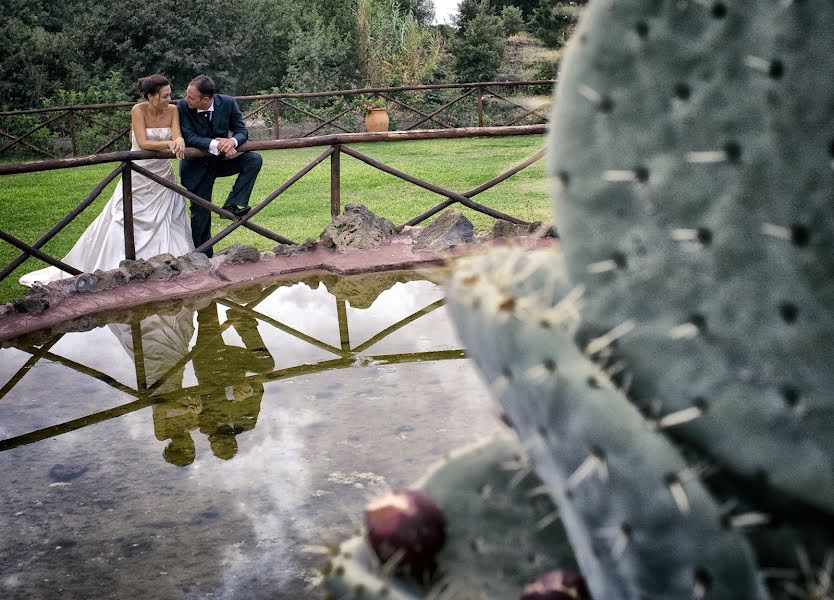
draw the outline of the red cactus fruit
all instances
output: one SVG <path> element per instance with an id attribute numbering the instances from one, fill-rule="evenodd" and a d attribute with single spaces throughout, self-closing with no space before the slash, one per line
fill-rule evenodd
<path id="1" fill-rule="evenodd" d="M 585 581 L 581 574 L 569 571 L 555 570 L 544 574 L 531 583 L 525 586 L 521 600 L 592 600 Z"/>
<path id="2" fill-rule="evenodd" d="M 445 542 L 446 536 L 446 525 L 444 516 L 438 506 L 423 493 L 411 490 L 397 490 L 388 493 L 370 502 L 365 508 L 365 519 L 369 542 L 380 561 L 384 564 L 390 563 L 397 571 L 418 576 L 434 571 L 435 558 Z"/>

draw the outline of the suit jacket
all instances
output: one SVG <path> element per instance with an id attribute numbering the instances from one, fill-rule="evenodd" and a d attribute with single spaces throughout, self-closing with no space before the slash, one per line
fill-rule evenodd
<path id="1" fill-rule="evenodd" d="M 211 122 L 206 119 L 202 113 L 198 113 L 196 109 L 190 109 L 184 99 L 179 100 L 177 104 L 179 111 L 181 129 L 186 146 L 208 151 L 211 141 L 217 137 L 234 137 L 238 143 L 238 147 L 248 140 L 248 131 L 243 120 L 242 114 L 234 98 L 226 95 L 215 94 L 213 98 L 214 110 Z"/>

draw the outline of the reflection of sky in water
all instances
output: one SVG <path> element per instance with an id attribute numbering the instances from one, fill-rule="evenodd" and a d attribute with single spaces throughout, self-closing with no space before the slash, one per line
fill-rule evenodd
<path id="1" fill-rule="evenodd" d="M 176 467 L 162 459 L 167 441 L 155 434 L 158 404 L 35 443 L 0 452 L 0 485 L 9 495 L 0 515 L 0 597 L 194 598 L 321 597 L 309 589 L 322 558 L 309 549 L 346 537 L 358 524 L 363 503 L 381 488 L 406 486 L 447 451 L 497 429 L 486 391 L 469 361 L 459 360 L 395 363 L 361 362 L 341 368 L 264 381 L 255 427 L 238 433 L 235 458 L 223 461 L 213 454 L 208 434 L 193 426 L 194 458 L 189 466 Z M 67 367 L 42 358 L 0 401 L 0 438 L 8 438 L 133 402 L 135 397 Z M 301 283 L 278 287 L 254 310 L 337 349 L 341 347 L 335 298 L 323 284 L 313 288 Z M 63 336 L 50 351 L 75 362 L 96 369 L 133 390 L 137 382 L 127 325 L 113 325 Z M 397 283 L 379 294 L 369 308 L 346 307 L 352 349 L 406 317 L 442 298 L 441 289 L 426 280 Z M 199 331 L 196 315 L 188 311 L 142 321 L 147 373 L 163 373 L 183 353 L 194 349 Z M 442 307 L 395 331 L 361 353 L 364 357 L 455 349 L 461 347 Z M 256 327 L 278 370 L 339 358 L 336 354 L 303 341 L 260 319 Z M 0 387 L 31 357 L 15 347 L 0 349 Z M 166 389 L 198 387 L 197 371 L 189 362 Z M 231 327 L 221 334 L 224 343 L 244 348 L 244 339 Z M 231 317 L 228 308 L 219 302 L 219 324 Z"/>

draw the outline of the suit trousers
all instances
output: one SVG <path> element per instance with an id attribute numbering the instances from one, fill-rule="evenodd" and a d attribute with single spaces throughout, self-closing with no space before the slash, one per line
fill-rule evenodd
<path id="1" fill-rule="evenodd" d="M 180 164 L 180 177 L 185 188 L 204 199 L 212 201 L 213 186 L 217 177 L 238 176 L 222 208 L 234 206 L 248 206 L 251 193 L 262 164 L 262 156 L 253 152 L 244 152 L 232 159 L 224 159 L 217 157 L 204 157 L 182 160 Z M 191 222 L 193 241 L 196 249 L 211 237 L 211 211 L 191 201 Z M 205 252 L 210 258 L 213 254 L 213 248 L 207 248 Z"/>

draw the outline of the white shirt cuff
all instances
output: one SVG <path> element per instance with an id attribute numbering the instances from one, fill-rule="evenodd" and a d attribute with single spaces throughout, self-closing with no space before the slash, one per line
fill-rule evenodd
<path id="1" fill-rule="evenodd" d="M 219 142 L 215 139 L 214 139 L 210 142 L 209 151 L 210 153 L 216 156 L 220 154 L 218 147 Z"/>

